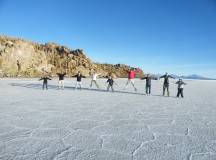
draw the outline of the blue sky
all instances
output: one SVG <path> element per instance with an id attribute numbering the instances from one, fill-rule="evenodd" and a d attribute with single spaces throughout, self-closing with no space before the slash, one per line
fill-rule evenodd
<path id="1" fill-rule="evenodd" d="M 97 62 L 106 63 L 123 63 L 142 68 L 145 72 L 158 73 L 162 73 L 167 72 L 180 75 L 185 75 L 194 73 L 210 77 L 216 77 L 216 0 L 21 0 L 17 1 L 13 0 L 0 0 L 0 34 L 19 37 L 43 43 L 51 41 L 65 45 L 73 49 L 80 48 L 84 49 L 89 58 Z"/>

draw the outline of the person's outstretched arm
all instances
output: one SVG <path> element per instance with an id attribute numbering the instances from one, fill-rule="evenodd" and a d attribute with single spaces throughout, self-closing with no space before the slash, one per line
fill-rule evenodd
<path id="1" fill-rule="evenodd" d="M 139 79 L 144 80 L 148 78 L 146 77 L 143 77 Z"/>
<path id="2" fill-rule="evenodd" d="M 39 81 L 43 80 L 43 78 L 40 78 Z"/>
<path id="3" fill-rule="evenodd" d="M 169 78 L 175 79 L 175 77 L 174 77 L 170 75 L 169 74 Z"/>
<path id="4" fill-rule="evenodd" d="M 101 78 L 101 73 L 96 74 L 97 76 L 97 78 Z"/>
<path id="5" fill-rule="evenodd" d="M 66 73 L 65 72 L 64 77 L 65 77 L 69 78 L 70 76 Z"/>
<path id="6" fill-rule="evenodd" d="M 159 77 L 159 79 L 166 77 L 165 76 L 164 74 L 163 76 Z"/>
<path id="7" fill-rule="evenodd" d="M 179 84 L 179 81 L 178 81 L 174 84 Z"/>
<path id="8" fill-rule="evenodd" d="M 140 70 L 139 69 L 135 69 L 134 71 L 136 74 L 140 72 Z"/>
<path id="9" fill-rule="evenodd" d="M 158 80 L 158 78 L 156 77 L 151 77 L 152 80 Z"/>

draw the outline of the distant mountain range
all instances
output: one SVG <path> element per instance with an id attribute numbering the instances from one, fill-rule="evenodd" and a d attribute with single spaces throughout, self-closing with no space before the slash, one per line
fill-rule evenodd
<path id="1" fill-rule="evenodd" d="M 171 74 L 171 76 L 173 76 L 175 78 L 190 79 L 205 80 L 216 80 L 216 79 L 212 78 L 208 78 L 200 75 L 195 74 L 184 76 L 186 75 L 180 76 L 173 74 Z M 163 76 L 162 75 L 162 74 L 152 74 L 157 77 Z"/>
<path id="2" fill-rule="evenodd" d="M 187 79 L 193 79 L 206 80 L 216 80 L 216 79 L 204 77 L 199 75 L 193 74 L 192 75 L 184 76 L 180 76 L 180 78 Z"/>

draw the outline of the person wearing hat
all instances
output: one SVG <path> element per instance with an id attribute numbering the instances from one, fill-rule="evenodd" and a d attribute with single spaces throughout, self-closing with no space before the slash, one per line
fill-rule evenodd
<path id="1" fill-rule="evenodd" d="M 183 93 L 184 87 L 184 85 L 186 85 L 185 81 L 184 83 L 182 79 L 180 79 L 175 83 L 178 84 L 178 91 L 177 96 L 178 98 L 181 94 L 182 99 L 184 97 Z"/>

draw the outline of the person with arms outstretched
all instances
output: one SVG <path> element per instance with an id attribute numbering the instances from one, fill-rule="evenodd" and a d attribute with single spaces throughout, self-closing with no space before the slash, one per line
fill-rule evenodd
<path id="1" fill-rule="evenodd" d="M 128 79 L 126 84 L 124 88 L 125 90 L 127 88 L 130 83 L 131 83 L 135 91 L 137 91 L 137 88 L 135 86 L 135 79 L 134 79 L 136 75 L 138 72 L 138 70 L 134 69 L 130 69 L 128 72 Z"/>
<path id="2" fill-rule="evenodd" d="M 59 78 L 58 89 L 64 89 L 64 78 L 66 74 L 67 73 L 57 73 L 57 74 Z"/>
<path id="3" fill-rule="evenodd" d="M 108 82 L 107 91 L 109 91 L 110 87 L 113 93 L 114 91 L 113 85 L 116 84 L 117 85 L 117 83 L 115 83 L 115 81 L 113 79 L 111 75 L 108 77 L 107 84 Z"/>
<path id="4" fill-rule="evenodd" d="M 45 76 L 41 78 L 40 77 L 39 81 L 42 80 L 43 80 L 43 86 L 42 87 L 44 91 L 45 87 L 47 91 L 48 89 L 48 80 L 53 80 L 47 76 Z"/>
<path id="5" fill-rule="evenodd" d="M 167 89 L 167 95 L 170 96 L 169 87 L 169 78 L 176 79 L 170 75 L 169 76 L 167 72 L 166 74 L 160 77 L 161 78 L 159 79 L 164 78 L 163 89 L 163 96 L 165 96 L 165 92 Z"/>
<path id="6" fill-rule="evenodd" d="M 142 80 L 146 80 L 146 89 L 145 87 L 146 91 L 146 95 L 150 95 L 151 93 L 151 80 L 154 79 L 152 80 L 157 80 L 157 78 L 152 76 L 149 74 L 148 74 L 144 77 L 140 79 Z"/>
<path id="7" fill-rule="evenodd" d="M 77 89 L 78 84 L 79 86 L 81 91 L 82 87 L 82 78 L 86 78 L 86 77 L 82 75 L 80 71 L 78 71 L 77 75 L 71 77 L 76 77 L 77 79 L 76 86 L 75 84 L 75 89 Z"/>
<path id="8" fill-rule="evenodd" d="M 92 75 L 92 78 L 90 86 L 91 89 L 93 85 L 93 82 L 99 90 L 99 86 L 97 82 L 97 78 L 100 74 L 101 73 L 96 73 L 95 69 Z"/>
<path id="9" fill-rule="evenodd" d="M 183 92 L 184 88 L 184 85 L 186 85 L 185 81 L 184 83 L 182 79 L 180 79 L 175 83 L 178 84 L 178 90 L 177 97 L 179 97 L 181 95 L 182 98 L 184 98 Z"/>

